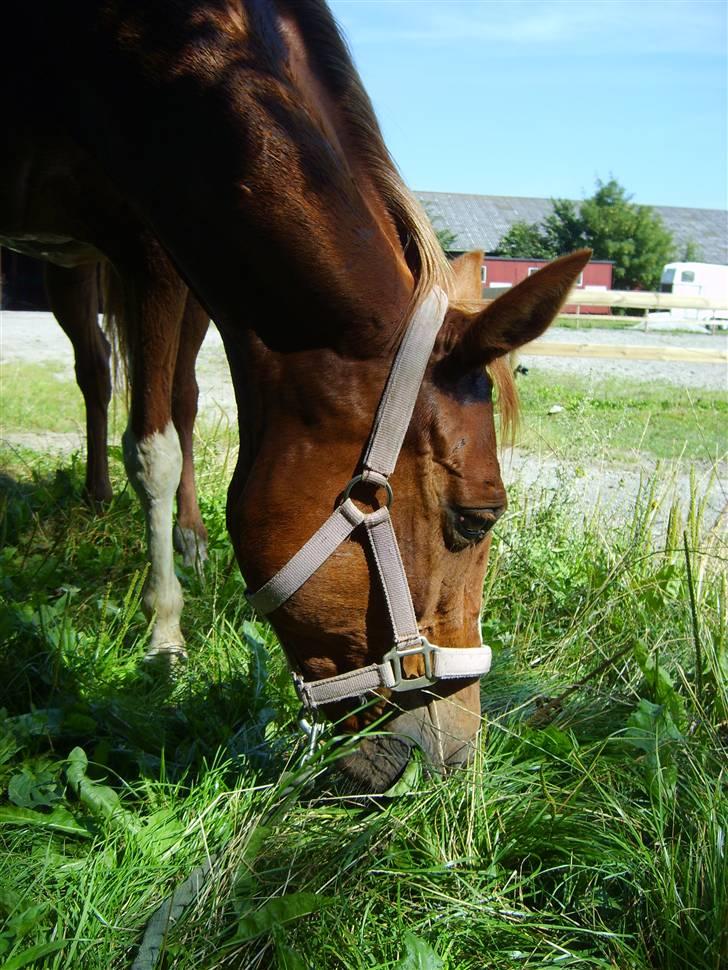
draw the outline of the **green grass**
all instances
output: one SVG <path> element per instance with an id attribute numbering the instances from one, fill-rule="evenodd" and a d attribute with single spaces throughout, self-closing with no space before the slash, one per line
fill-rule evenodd
<path id="1" fill-rule="evenodd" d="M 568 460 L 601 459 L 629 462 L 644 456 L 654 459 L 680 459 L 715 463 L 725 459 L 728 451 L 728 401 L 722 392 L 678 389 L 670 385 L 655 386 L 650 383 L 618 380 L 594 380 L 532 368 L 528 376 L 517 378 L 524 416 L 518 446 L 542 454 L 552 454 Z M 71 373 L 50 364 L 24 364 L 15 362 L 3 365 L 0 374 L 0 429 L 3 433 L 84 432 L 83 400 Z M 123 406 L 112 408 L 111 440 L 118 440 L 121 431 Z M 554 403 L 565 410 L 552 416 L 548 411 Z"/>
<path id="2" fill-rule="evenodd" d="M 633 316 L 625 317 L 594 314 L 575 317 L 570 315 L 557 317 L 554 326 L 561 328 L 577 330 L 626 330 L 635 329 L 644 331 L 645 318 L 637 319 Z M 660 329 L 660 334 L 681 335 L 685 336 L 686 330 L 677 326 L 674 328 Z M 702 330 L 688 331 L 694 336 L 700 337 L 701 333 L 712 334 L 710 321 L 705 321 L 706 325 Z M 648 321 L 648 331 L 655 332 Z"/>
<path id="3" fill-rule="evenodd" d="M 0 413 L 3 432 L 18 430 L 63 432 L 83 429 L 85 425 L 85 415 L 82 396 L 75 383 L 72 369 L 50 363 L 34 364 L 15 362 L 4 362 L 0 370 Z"/>
<path id="4" fill-rule="evenodd" d="M 544 507 L 516 491 L 496 536 L 485 588 L 484 639 L 494 647 L 494 671 L 483 680 L 484 725 L 475 763 L 441 781 L 418 770 L 381 809 L 288 789 L 304 747 L 296 730 L 297 704 L 280 648 L 267 625 L 251 620 L 223 525 L 228 469 L 219 462 L 215 442 L 207 439 L 198 460 L 203 512 L 210 531 L 210 564 L 204 584 L 181 567 L 190 664 L 174 683 L 155 678 L 139 664 L 149 635 L 138 605 L 145 567 L 140 513 L 113 458 L 117 497 L 107 514 L 95 518 L 80 502 L 81 463 L 13 451 L 2 486 L 0 615 L 0 966 L 103 970 L 129 966 L 145 922 L 157 904 L 207 858 L 215 859 L 210 880 L 165 939 L 165 966 L 179 968 L 445 968 L 451 970 L 556 967 L 719 970 L 728 958 L 725 773 L 728 711 L 725 546 L 702 537 L 699 504 L 674 514 L 659 549 L 651 538 L 656 498 L 648 488 L 625 526 L 580 518 L 568 494 Z"/>
<path id="5" fill-rule="evenodd" d="M 723 392 L 683 389 L 665 384 L 659 385 L 614 379 L 594 380 L 532 368 L 527 376 L 517 378 L 524 416 L 519 445 L 529 450 L 550 453 L 568 459 L 603 458 L 614 461 L 631 461 L 642 454 L 659 459 L 679 459 L 715 462 L 725 459 L 728 452 L 728 399 Z M 547 413 L 554 404 L 565 409 L 557 414 Z"/>
<path id="6" fill-rule="evenodd" d="M 567 329 L 584 330 L 597 329 L 620 330 L 631 329 L 635 327 L 635 320 L 624 320 L 619 317 L 611 317 L 601 314 L 582 315 L 577 318 L 570 316 L 558 316 L 553 326 Z"/>

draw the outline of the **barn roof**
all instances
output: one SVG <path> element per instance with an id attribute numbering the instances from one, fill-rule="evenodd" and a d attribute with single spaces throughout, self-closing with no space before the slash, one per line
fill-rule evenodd
<path id="1" fill-rule="evenodd" d="M 416 191 L 415 194 L 425 207 L 437 229 L 446 228 L 455 235 L 454 251 L 481 249 L 489 252 L 496 249 L 502 237 L 515 221 L 540 222 L 552 211 L 551 199 L 525 197 L 501 196 Z M 690 239 L 701 247 L 701 259 L 706 262 L 728 264 L 728 212 L 723 210 L 652 206 L 653 210 L 660 215 L 667 229 L 672 233 L 679 252 Z"/>

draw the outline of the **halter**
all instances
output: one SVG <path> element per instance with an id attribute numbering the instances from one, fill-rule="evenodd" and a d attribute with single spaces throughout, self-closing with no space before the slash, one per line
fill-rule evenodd
<path id="1" fill-rule="evenodd" d="M 392 365 L 371 432 L 361 474 L 353 477 L 344 490 L 340 504 L 320 528 L 278 573 L 256 592 L 247 594 L 248 601 L 261 614 L 271 614 L 302 586 L 357 528 L 364 527 L 368 536 L 390 616 L 393 634 L 393 645 L 384 655 L 381 662 L 317 681 L 307 682 L 297 673 L 292 675 L 303 706 L 313 715 L 320 706 L 359 696 L 383 687 L 396 692 L 414 690 L 433 685 L 440 679 L 477 678 L 488 672 L 491 660 L 491 649 L 482 645 L 471 648 L 449 648 L 432 645 L 419 631 L 409 587 L 389 511 L 394 495 L 389 480 L 397 461 L 436 337 L 444 319 L 448 303 L 445 293 L 435 286 L 413 313 Z M 371 513 L 363 513 L 348 496 L 360 481 L 386 489 L 386 503 Z M 424 676 L 405 678 L 402 661 L 408 656 L 422 656 L 425 670 Z"/>

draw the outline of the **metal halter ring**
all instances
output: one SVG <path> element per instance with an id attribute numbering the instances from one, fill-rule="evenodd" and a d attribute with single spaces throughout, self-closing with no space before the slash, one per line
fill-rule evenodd
<path id="1" fill-rule="evenodd" d="M 361 482 L 365 481 L 369 484 L 376 486 L 377 488 L 382 487 L 386 490 L 386 507 L 390 508 L 393 501 L 393 491 L 391 486 L 385 478 L 379 476 L 375 479 L 366 478 L 362 473 L 352 478 L 344 490 L 341 502 L 345 502 L 349 497 L 351 492 L 355 486 Z"/>

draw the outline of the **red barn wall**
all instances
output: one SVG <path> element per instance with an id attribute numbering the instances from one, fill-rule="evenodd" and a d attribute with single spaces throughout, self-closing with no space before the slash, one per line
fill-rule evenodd
<path id="1" fill-rule="evenodd" d="M 545 266 L 550 261 L 541 259 L 526 259 L 484 256 L 481 277 L 484 287 L 512 286 L 528 277 L 529 270 Z M 610 261 L 590 261 L 582 272 L 582 277 L 575 288 L 588 290 L 589 287 L 604 289 L 612 289 L 613 265 Z M 579 312 L 601 314 L 610 314 L 610 308 L 594 306 L 579 303 Z M 569 305 L 565 307 L 565 312 L 577 312 L 577 305 Z"/>

